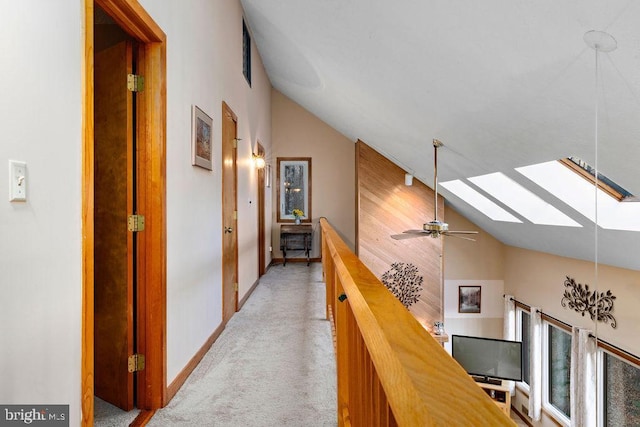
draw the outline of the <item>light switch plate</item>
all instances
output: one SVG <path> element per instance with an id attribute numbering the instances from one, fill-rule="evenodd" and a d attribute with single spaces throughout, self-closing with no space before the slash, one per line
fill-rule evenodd
<path id="1" fill-rule="evenodd" d="M 9 200 L 12 202 L 22 201 L 26 201 L 26 187 L 27 183 L 26 176 L 26 163 L 21 161 L 9 160 L 9 175 L 10 183 L 9 187 L 10 191 L 10 196 Z"/>

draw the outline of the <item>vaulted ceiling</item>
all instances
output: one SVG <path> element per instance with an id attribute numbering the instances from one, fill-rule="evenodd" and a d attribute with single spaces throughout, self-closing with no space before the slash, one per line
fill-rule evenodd
<path id="1" fill-rule="evenodd" d="M 361 139 L 430 186 L 433 174 L 432 138 L 437 138 L 445 144 L 439 152 L 439 178 L 440 182 L 501 172 L 569 216 L 583 227 L 538 225 L 524 219 L 521 223 L 495 222 L 444 188 L 440 188 L 449 205 L 506 244 L 592 261 L 597 240 L 599 262 L 640 271 L 640 232 L 605 230 L 514 169 L 571 156 L 580 157 L 635 195 L 640 195 L 640 48 L 640 3 L 636 0 L 565 0 L 561 1 L 485 0 L 420 0 L 241 0 L 251 31 L 273 86 L 352 140 Z M 597 53 L 583 41 L 584 34 L 591 30 L 606 31 L 618 41 L 615 51 Z"/>

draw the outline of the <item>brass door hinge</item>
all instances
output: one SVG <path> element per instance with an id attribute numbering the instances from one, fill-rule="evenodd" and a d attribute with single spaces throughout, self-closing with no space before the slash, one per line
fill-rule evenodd
<path id="1" fill-rule="evenodd" d="M 233 220 L 237 220 L 238 218 L 238 211 L 236 210 L 234 210 L 233 215 Z"/>
<path id="2" fill-rule="evenodd" d="M 235 292 L 238 292 L 238 283 L 236 283 L 238 282 L 234 283 L 234 288 Z"/>
<path id="3" fill-rule="evenodd" d="M 141 371 L 145 369 L 145 356 L 142 354 L 134 354 L 128 357 L 128 372 L 131 373 Z"/>
<path id="4" fill-rule="evenodd" d="M 139 232 L 144 230 L 145 226 L 145 217 L 142 215 L 129 215 L 128 218 L 127 224 L 129 232 L 130 231 L 135 232 Z"/>
<path id="5" fill-rule="evenodd" d="M 140 75 L 131 74 L 127 74 L 127 89 L 132 92 L 142 92 L 144 89 L 144 77 Z"/>

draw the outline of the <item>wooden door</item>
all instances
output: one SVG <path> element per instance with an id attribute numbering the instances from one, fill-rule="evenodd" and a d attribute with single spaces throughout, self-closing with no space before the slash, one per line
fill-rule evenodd
<path id="1" fill-rule="evenodd" d="M 133 354 L 134 347 L 133 328 L 133 302 L 134 270 L 133 235 L 127 228 L 127 215 L 133 211 L 133 132 L 132 94 L 126 88 L 126 75 L 132 71 L 132 46 L 130 42 L 123 42 L 95 53 L 95 87 L 94 144 L 95 156 L 94 167 L 95 175 L 94 228 L 94 307 L 95 395 L 100 398 L 124 410 L 133 409 L 133 374 L 128 372 L 128 357 Z"/>
<path id="2" fill-rule="evenodd" d="M 258 214 L 258 274 L 260 278 L 265 272 L 265 227 L 265 178 L 266 168 L 265 167 L 258 169 L 257 178 Z M 265 154 L 264 149 L 258 141 L 257 146 L 257 155 L 264 158 Z"/>
<path id="3" fill-rule="evenodd" d="M 237 151 L 236 147 L 237 141 L 237 117 L 224 101 L 223 103 L 222 112 L 222 204 L 223 227 L 222 236 L 223 241 L 222 250 L 222 299 L 223 323 L 227 322 L 237 310 L 238 299 L 237 284 L 238 271 L 237 228 L 237 172 L 236 165 Z"/>

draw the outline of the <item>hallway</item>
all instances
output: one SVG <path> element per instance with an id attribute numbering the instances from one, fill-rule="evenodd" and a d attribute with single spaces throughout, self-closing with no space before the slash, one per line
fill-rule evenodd
<path id="1" fill-rule="evenodd" d="M 290 263 L 285 267 L 278 265 L 272 266 L 260 280 L 259 284 L 241 310 L 235 314 L 207 354 L 168 406 L 158 411 L 150 421 L 148 426 L 272 426 L 276 425 L 295 426 L 336 426 L 336 382 L 335 361 L 330 324 L 325 318 L 324 299 L 325 288 L 322 279 L 322 265 L 314 262 L 308 267 L 303 263 Z"/>

